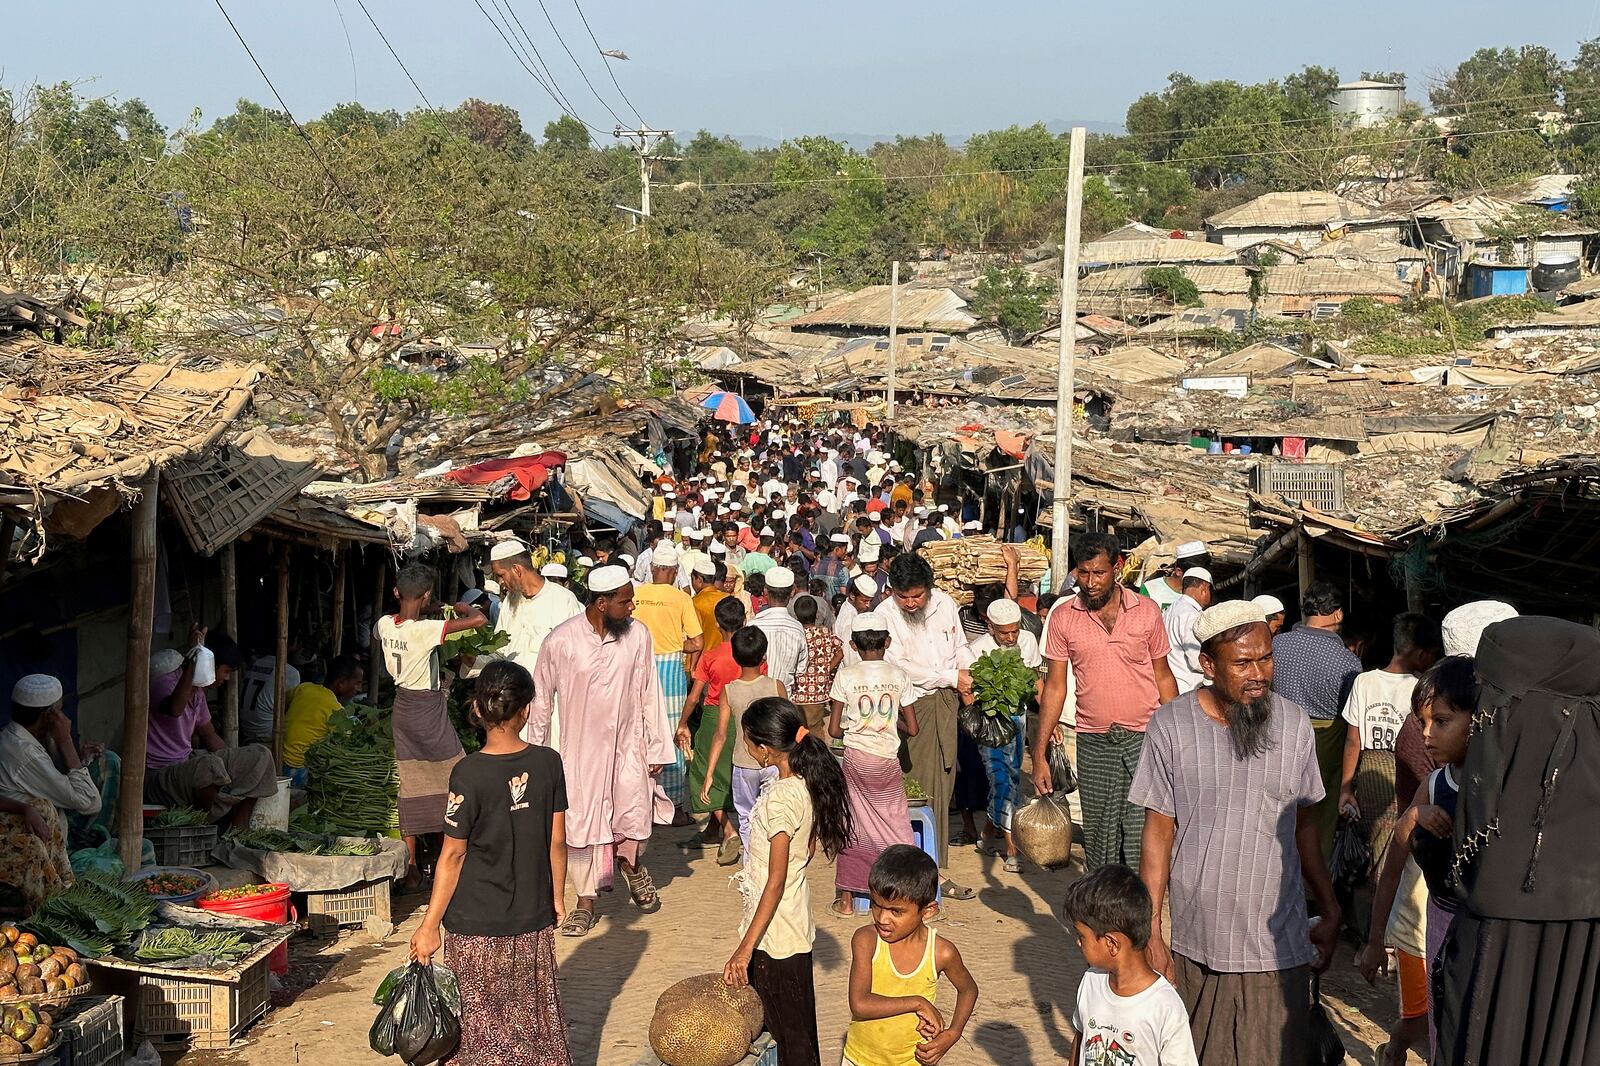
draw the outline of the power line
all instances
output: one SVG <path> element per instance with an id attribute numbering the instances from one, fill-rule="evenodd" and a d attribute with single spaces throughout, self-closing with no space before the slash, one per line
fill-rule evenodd
<path id="1" fill-rule="evenodd" d="M 524 55 L 513 42 L 507 31 L 488 11 L 480 0 L 473 0 L 475 5 L 489 22 L 506 45 L 518 63 L 525 71 L 550 97 L 561 112 L 572 117 L 583 124 L 587 129 L 596 132 L 605 132 L 584 121 L 530 65 Z"/>
<path id="2" fill-rule="evenodd" d="M 546 81 L 560 98 L 568 113 L 576 114 L 568 96 L 559 86 L 547 61 L 543 60 L 542 54 L 511 5 L 510 0 L 490 0 L 508 30 L 515 26 L 512 32 L 513 38 L 520 31 L 522 42 L 521 46 L 524 56 L 529 56 L 541 72 Z"/>
<path id="3" fill-rule="evenodd" d="M 359 85 L 356 60 L 351 37 L 338 0 L 333 0 L 333 4 L 345 38 L 351 64 L 352 78 L 353 100 L 359 101 Z"/>
<path id="4" fill-rule="evenodd" d="M 619 125 L 623 122 L 622 118 L 598 92 L 583 67 L 567 44 L 553 20 L 543 0 L 537 0 L 539 6 L 558 41 L 576 68 L 591 93 L 612 116 Z M 506 0 L 507 6 L 511 7 L 511 0 Z"/>
<path id="5" fill-rule="evenodd" d="M 404 73 L 427 107 L 432 110 L 433 106 L 424 92 L 390 42 L 387 36 L 371 14 L 363 0 L 356 0 L 362 11 L 377 33 L 391 55 L 399 65 Z"/>
<path id="6" fill-rule="evenodd" d="M 642 115 L 622 89 L 604 49 L 602 49 L 588 21 L 578 0 L 574 0 L 574 5 L 577 9 L 580 18 L 597 51 L 605 62 L 604 66 L 614 86 L 641 126 L 645 125 Z"/>

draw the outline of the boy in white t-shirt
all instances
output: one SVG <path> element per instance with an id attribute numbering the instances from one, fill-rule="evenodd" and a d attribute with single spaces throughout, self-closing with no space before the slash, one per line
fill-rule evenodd
<path id="1" fill-rule="evenodd" d="M 1067 890 L 1063 911 L 1073 924 L 1079 948 L 1089 967 L 1080 982 L 1073 1019 L 1075 1033 L 1071 1062 L 1076 1066 L 1199 1066 L 1186 1010 L 1175 987 L 1151 968 L 1144 953 L 1151 934 L 1152 902 L 1148 891 L 1134 870 L 1112 863 L 1073 882 Z"/>
<path id="2" fill-rule="evenodd" d="M 1393 631 L 1393 656 L 1383 669 L 1362 672 L 1354 681 L 1341 715 L 1349 725 L 1343 757 L 1339 809 L 1367 822 L 1378 817 L 1383 811 L 1361 811 L 1356 797 L 1355 778 L 1364 752 L 1389 752 L 1385 772 L 1392 787 L 1394 772 L 1392 762 L 1395 740 L 1411 708 L 1411 696 L 1420 675 L 1430 669 L 1441 653 L 1440 625 L 1423 614 L 1407 613 L 1397 616 Z"/>

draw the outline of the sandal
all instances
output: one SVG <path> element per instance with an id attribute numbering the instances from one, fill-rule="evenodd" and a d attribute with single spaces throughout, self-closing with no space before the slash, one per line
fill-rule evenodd
<path id="1" fill-rule="evenodd" d="M 983 837 L 976 843 L 976 849 L 980 854 L 999 857 L 1004 857 L 1007 853 L 1003 839 L 990 837 Z"/>
<path id="2" fill-rule="evenodd" d="M 947 878 L 941 886 L 941 897 L 956 900 L 971 900 L 977 893 L 970 887 L 962 886 Z"/>
<path id="3" fill-rule="evenodd" d="M 950 837 L 947 843 L 951 846 L 969 846 L 976 843 L 975 839 L 964 831 L 961 831 Z"/>
<path id="4" fill-rule="evenodd" d="M 856 919 L 858 916 L 853 907 L 853 904 L 849 910 L 840 910 L 838 901 L 837 899 L 828 906 L 827 910 L 833 917 L 845 920 Z"/>
<path id="5" fill-rule="evenodd" d="M 642 913 L 653 913 L 660 909 L 661 902 L 652 878 L 645 866 L 639 866 L 630 872 L 625 869 L 621 871 L 629 890 L 630 899 Z"/>
<path id="6" fill-rule="evenodd" d="M 723 840 L 718 847 L 717 851 L 716 860 L 719 866 L 731 866 L 739 863 L 742 856 L 742 840 L 737 834 Z"/>
<path id="7" fill-rule="evenodd" d="M 1017 874 L 1021 874 L 1021 862 L 1019 857 L 1015 856 L 1007 856 L 1003 864 L 1003 869 L 1005 873 Z"/>
<path id="8" fill-rule="evenodd" d="M 561 936 L 577 938 L 585 936 L 596 924 L 596 918 L 592 909 L 578 907 L 569 913 L 558 929 Z"/>

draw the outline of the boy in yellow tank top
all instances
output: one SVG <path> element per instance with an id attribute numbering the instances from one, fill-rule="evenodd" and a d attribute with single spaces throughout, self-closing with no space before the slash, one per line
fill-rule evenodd
<path id="1" fill-rule="evenodd" d="M 852 1019 L 844 1049 L 844 1066 L 924 1066 L 937 1063 L 960 1038 L 977 1002 L 978 987 L 953 944 L 926 927 L 937 911 L 938 868 L 933 859 L 914 846 L 899 844 L 888 847 L 871 867 L 868 883 L 873 923 L 857 930 L 853 937 L 849 992 Z M 945 975 L 957 991 L 957 1003 L 947 1026 L 935 1003 L 939 975 Z"/>

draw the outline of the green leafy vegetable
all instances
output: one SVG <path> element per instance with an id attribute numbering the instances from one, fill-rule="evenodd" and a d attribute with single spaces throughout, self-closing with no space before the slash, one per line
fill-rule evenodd
<path id="1" fill-rule="evenodd" d="M 203 826 L 209 824 L 210 818 L 208 813 L 194 808 L 183 807 L 164 810 L 150 821 L 151 828 L 178 828 Z"/>
<path id="2" fill-rule="evenodd" d="M 1037 672 L 1026 665 L 1015 648 L 1003 648 L 988 652 L 974 663 L 970 671 L 977 704 L 984 714 L 990 716 L 1009 716 L 1019 713 L 1035 695 L 1038 676 Z"/>
<path id="3" fill-rule="evenodd" d="M 199 955 L 213 956 L 230 962 L 249 955 L 253 948 L 241 934 L 223 931 L 202 931 L 178 927 L 169 927 L 151 931 L 141 938 L 133 953 L 135 958 L 146 961 L 175 961 Z"/>

